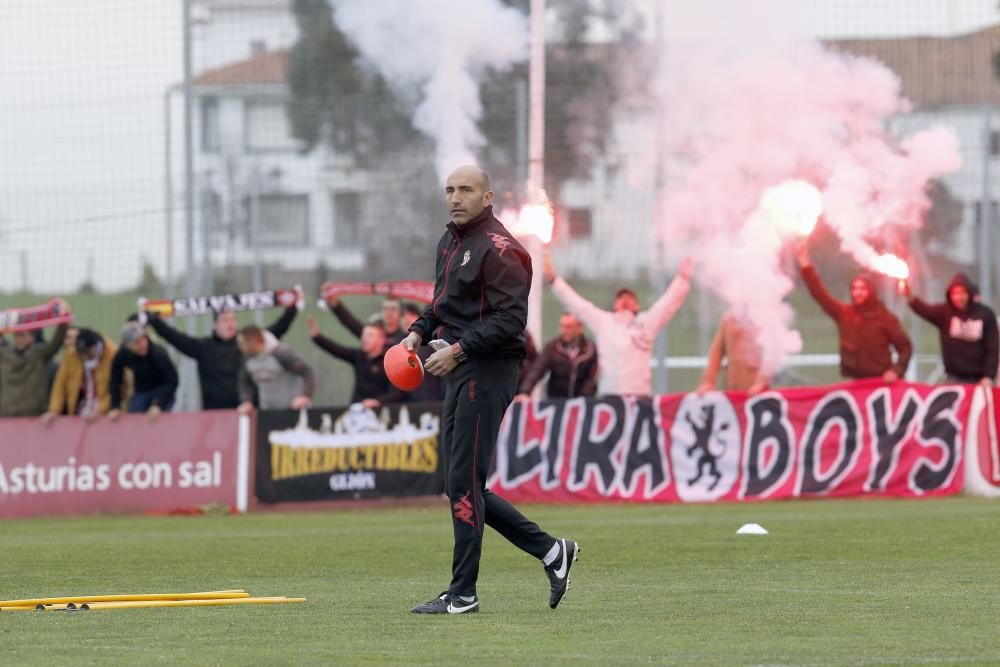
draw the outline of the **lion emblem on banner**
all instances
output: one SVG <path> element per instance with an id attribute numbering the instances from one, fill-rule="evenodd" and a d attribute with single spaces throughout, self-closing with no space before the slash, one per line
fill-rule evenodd
<path id="1" fill-rule="evenodd" d="M 678 496 L 684 501 L 706 501 L 715 500 L 726 494 L 736 482 L 739 470 L 741 437 L 739 424 L 734 407 L 723 393 L 714 392 L 703 396 L 688 394 L 683 398 L 674 419 L 670 432 L 671 443 L 670 456 Z"/>

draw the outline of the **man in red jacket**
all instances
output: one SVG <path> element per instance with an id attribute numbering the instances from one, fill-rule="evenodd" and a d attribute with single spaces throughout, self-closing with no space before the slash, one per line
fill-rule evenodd
<path id="1" fill-rule="evenodd" d="M 804 281 L 810 293 L 823 309 L 837 323 L 840 343 L 841 373 L 844 377 L 858 379 L 880 377 L 887 382 L 894 382 L 904 375 L 912 353 L 912 345 L 898 320 L 885 306 L 878 297 L 874 285 L 868 277 L 859 275 L 852 279 L 850 286 L 850 303 L 841 302 L 832 296 L 824 286 L 811 262 L 806 244 L 802 242 L 796 248 L 796 257 Z M 895 348 L 896 360 L 892 358 L 891 348 Z"/>
<path id="2" fill-rule="evenodd" d="M 454 539 L 452 581 L 447 591 L 411 611 L 423 614 L 462 614 L 480 610 L 476 589 L 485 523 L 516 545 L 542 562 L 550 584 L 549 607 L 556 608 L 570 584 L 569 571 L 580 549 L 575 541 L 549 536 L 508 502 L 485 487 L 502 417 L 517 391 L 519 364 L 525 353 L 525 329 L 532 268 L 530 257 L 523 247 L 493 215 L 488 175 L 476 166 L 458 168 L 447 180 L 445 192 L 452 220 L 438 245 L 434 301 L 413 324 L 402 344 L 414 351 L 430 339 L 440 339 L 449 344 L 427 358 L 426 372 L 446 378 L 447 386 L 442 412 L 441 447 L 445 471 L 445 488 L 451 504 Z"/>

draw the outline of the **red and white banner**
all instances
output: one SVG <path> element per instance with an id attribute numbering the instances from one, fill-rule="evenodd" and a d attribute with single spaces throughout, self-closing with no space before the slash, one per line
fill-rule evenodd
<path id="1" fill-rule="evenodd" d="M 981 435 L 979 451 L 979 468 L 986 480 L 994 486 L 1000 486 L 1000 439 L 997 434 L 1000 429 L 996 407 L 998 389 L 981 390 L 983 407 L 978 416 L 978 424 Z"/>
<path id="2" fill-rule="evenodd" d="M 1000 496 L 1000 417 L 996 408 L 1000 389 L 976 387 L 971 403 L 968 427 L 965 472 L 965 491 L 970 495 L 995 498 Z"/>
<path id="3" fill-rule="evenodd" d="M 67 308 L 65 303 L 59 299 L 52 299 L 47 302 L 37 306 L 22 308 L 11 308 L 0 311 L 0 333 L 7 332 L 29 331 L 71 322 L 73 318 L 72 314 Z"/>
<path id="4" fill-rule="evenodd" d="M 962 487 L 962 455 L 973 387 L 958 385 L 932 386 L 900 382 L 889 386 L 880 381 L 864 381 L 827 387 L 783 389 L 752 397 L 740 393 L 678 394 L 636 400 L 618 397 L 513 404 L 500 431 L 491 488 L 514 502 L 692 502 L 870 495 L 891 496 L 930 496 L 957 493 Z"/>
<path id="5" fill-rule="evenodd" d="M 106 513 L 164 510 L 221 503 L 246 511 L 249 462 L 249 418 L 239 417 L 235 411 L 208 411 L 200 413 L 166 414 L 151 425 L 143 415 L 124 415 L 116 423 L 103 418 L 90 424 L 80 417 L 59 417 L 48 427 L 35 418 L 0 419 L 0 518 L 44 515 Z"/>
<path id="6" fill-rule="evenodd" d="M 346 282 L 330 283 L 324 286 L 321 293 L 322 299 L 347 295 L 380 295 L 393 298 L 406 299 L 428 303 L 433 300 L 434 282 L 412 281 L 376 282 Z"/>

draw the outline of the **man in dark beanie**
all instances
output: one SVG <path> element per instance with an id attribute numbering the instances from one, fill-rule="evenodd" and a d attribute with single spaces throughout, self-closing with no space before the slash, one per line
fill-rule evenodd
<path id="1" fill-rule="evenodd" d="M 177 372 L 165 349 L 150 340 L 143 326 L 138 321 L 127 321 L 122 329 L 122 344 L 112 361 L 110 387 L 111 403 L 113 408 L 108 415 L 113 421 L 120 416 L 121 392 L 125 368 L 131 369 L 134 380 L 134 390 L 127 404 L 127 412 L 145 412 L 150 421 L 154 421 L 163 411 L 169 411 L 173 406 L 178 383 Z"/>

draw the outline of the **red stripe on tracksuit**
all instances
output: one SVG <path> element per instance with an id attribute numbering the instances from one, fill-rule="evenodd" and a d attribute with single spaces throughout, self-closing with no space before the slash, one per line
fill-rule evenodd
<path id="1" fill-rule="evenodd" d="M 478 512 L 478 505 L 480 492 L 478 487 L 476 470 L 478 465 L 479 443 L 480 419 L 481 415 L 477 413 L 475 438 L 473 448 L 472 486 L 473 492 L 473 501 L 474 521 L 478 531 L 482 526 Z"/>
<path id="2" fill-rule="evenodd" d="M 447 291 L 447 283 L 451 264 L 454 257 L 461 246 L 459 242 L 455 249 L 451 254 L 446 265 L 446 268 L 444 280 L 444 284 L 441 291 L 435 299 L 432 306 L 432 309 L 436 317 L 438 315 L 437 310 L 437 305 L 441 298 Z"/>

